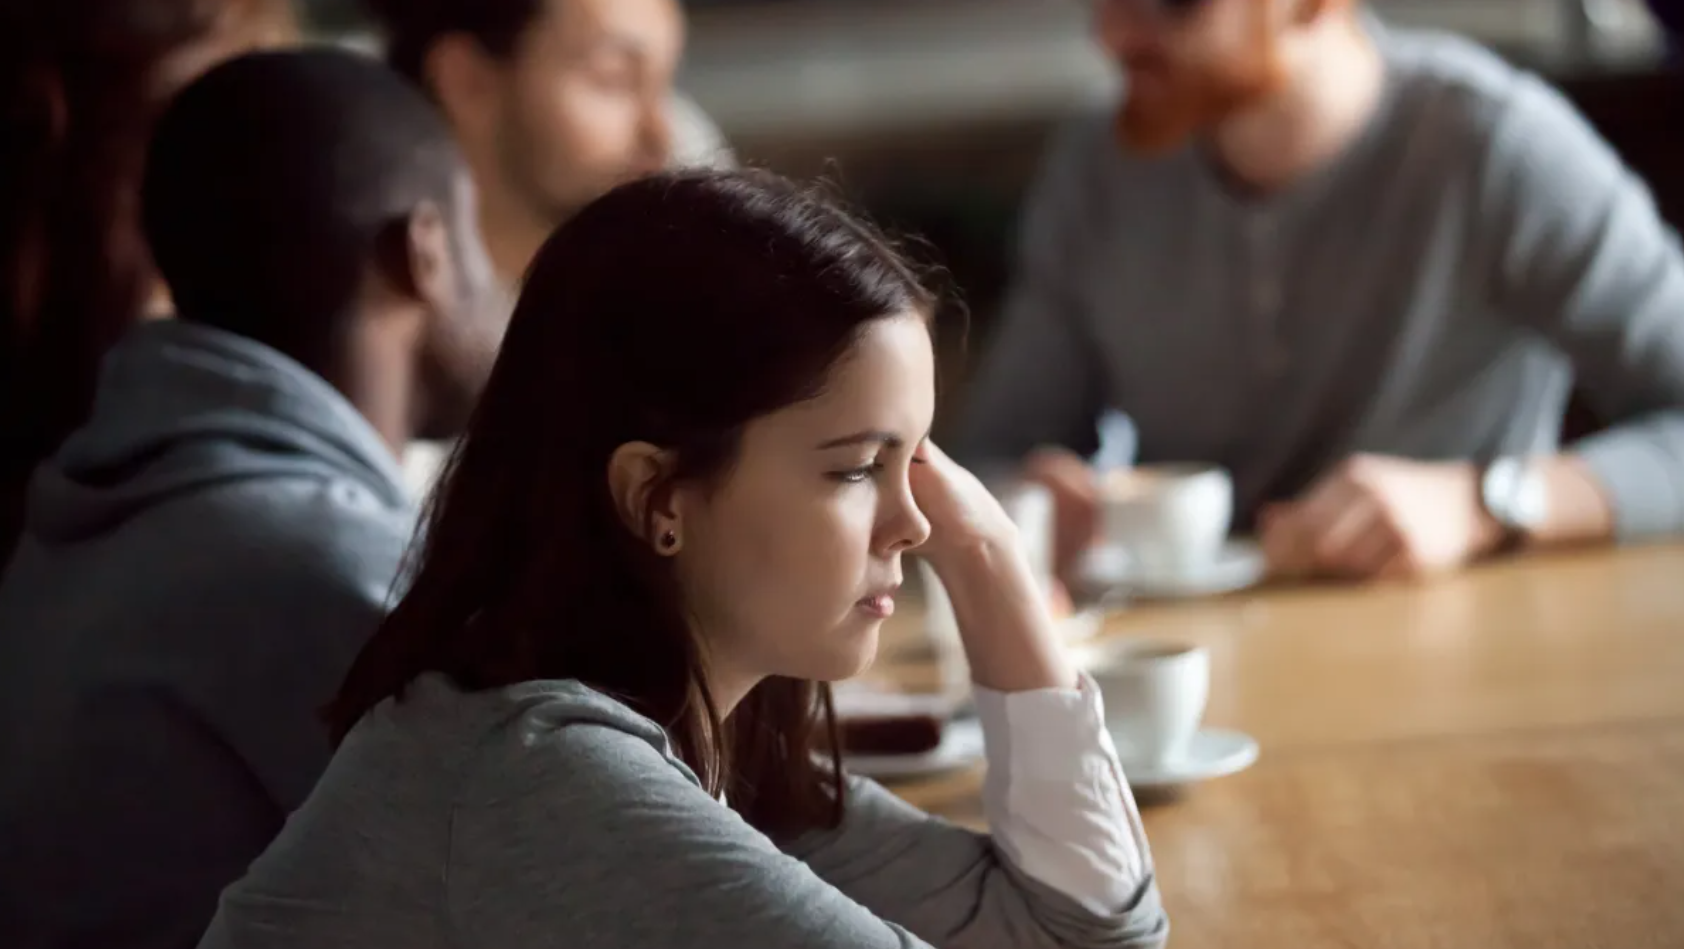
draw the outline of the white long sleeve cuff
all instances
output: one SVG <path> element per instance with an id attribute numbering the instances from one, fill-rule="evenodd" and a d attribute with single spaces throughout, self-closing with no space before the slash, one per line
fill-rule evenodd
<path id="1" fill-rule="evenodd" d="M 1096 685 L 1084 672 L 1076 688 L 1004 693 L 976 686 L 976 704 L 984 734 L 988 764 L 983 796 L 984 810 L 997 844 L 1025 873 L 1072 898 L 1092 912 L 1109 916 L 1127 907 L 1151 872 L 1151 857 L 1138 812 L 1105 722 L 1102 698 Z"/>

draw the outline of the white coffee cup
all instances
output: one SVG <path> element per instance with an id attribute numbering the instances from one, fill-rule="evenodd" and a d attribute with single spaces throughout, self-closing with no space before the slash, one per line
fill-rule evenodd
<path id="1" fill-rule="evenodd" d="M 1220 467 L 1193 465 L 1163 465 L 1114 470 L 1103 475 L 1100 482 L 1104 534 L 1108 543 L 1122 548 L 1130 558 L 1131 568 L 1148 577 L 1182 577 L 1208 566 L 1218 556 L 1228 535 L 1233 513 L 1233 489 L 1230 474 Z"/>
<path id="2" fill-rule="evenodd" d="M 1016 526 L 1020 545 L 1035 576 L 1045 591 L 1053 577 L 1053 555 L 1055 504 L 1051 491 L 1041 484 L 1023 481 L 989 485 L 1005 512 Z"/>
<path id="3" fill-rule="evenodd" d="M 1182 759 L 1203 718 L 1209 692 L 1210 660 L 1207 648 L 1186 643 L 1161 640 L 1126 640 L 1098 646 L 1085 665 L 1101 692 L 1107 724 L 1123 757 L 1159 766 Z"/>

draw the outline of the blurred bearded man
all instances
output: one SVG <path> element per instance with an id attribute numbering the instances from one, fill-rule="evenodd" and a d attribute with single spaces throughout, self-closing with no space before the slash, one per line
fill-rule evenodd
<path id="1" fill-rule="evenodd" d="M 450 123 L 481 193 L 480 224 L 499 275 L 511 283 L 518 281 L 538 248 L 556 227 L 613 186 L 662 170 L 674 157 L 673 77 L 682 55 L 685 33 L 684 12 L 676 0 L 363 0 L 386 36 L 388 63 L 429 93 Z"/>
<path id="2" fill-rule="evenodd" d="M 1271 29 L 1265 2 L 1254 2 L 1224 17 L 1195 9 L 1199 2 L 1107 3 L 1100 0 L 1099 39 L 1123 68 L 1128 91 L 1117 114 L 1117 131 L 1124 146 L 1139 154 L 1158 154 L 1175 149 L 1202 132 L 1220 125 L 1225 119 L 1268 102 L 1289 84 L 1289 74 L 1282 60 L 1279 35 Z"/>
<path id="3" fill-rule="evenodd" d="M 1139 463 L 1197 462 L 1230 470 L 1239 530 L 1256 532 L 1271 569 L 1360 580 L 1434 573 L 1519 547 L 1630 541 L 1684 533 L 1684 258 L 1644 187 L 1555 89 L 1461 37 L 1387 29 L 1351 0 L 1094 0 L 1096 37 L 1123 70 L 1127 90 L 1119 112 L 1077 121 L 1053 146 L 1026 210 L 1016 285 L 974 387 L 957 446 L 973 464 L 1021 463 L 1057 497 L 1060 565 L 1068 572 L 1096 535 L 1096 422 L 1118 412 L 1133 424 Z M 1611 428 L 1569 446 L 1559 444 L 1565 405 L 1576 381 Z"/>
<path id="4" fill-rule="evenodd" d="M 426 91 L 447 119 L 479 188 L 479 224 L 494 266 L 505 284 L 517 285 L 543 241 L 578 210 L 615 186 L 677 164 L 730 165 L 734 159 L 718 130 L 696 106 L 676 93 L 673 82 L 686 39 L 683 9 L 676 0 L 363 0 L 363 5 L 385 38 L 387 64 Z M 417 495 L 431 491 L 448 453 L 448 445 L 419 442 L 407 448 L 404 464 L 406 484 Z"/>

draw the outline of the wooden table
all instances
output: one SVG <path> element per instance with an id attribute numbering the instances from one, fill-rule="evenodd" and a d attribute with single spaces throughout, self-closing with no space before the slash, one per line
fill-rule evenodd
<path id="1" fill-rule="evenodd" d="M 1281 590 L 1203 603 L 1131 608 L 1108 618 L 1104 635 L 1183 638 L 1209 645 L 1214 663 L 1208 723 L 1242 729 L 1259 738 L 1263 756 L 1253 770 L 1199 787 L 1183 800 L 1144 812 L 1178 949 L 1565 949 L 1684 948 L 1684 546 L 1521 560 L 1410 588 Z M 963 823 L 980 825 L 979 775 L 962 774 L 899 789 L 909 800 Z"/>

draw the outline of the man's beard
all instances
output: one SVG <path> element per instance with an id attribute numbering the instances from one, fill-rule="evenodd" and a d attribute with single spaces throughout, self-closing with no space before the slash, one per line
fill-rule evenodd
<path id="1" fill-rule="evenodd" d="M 498 124 L 495 140 L 497 168 L 502 187 L 514 209 L 526 216 L 527 225 L 546 236 L 574 216 L 586 201 L 558 193 L 554 183 L 555 170 L 544 166 L 548 151 L 529 135 L 518 113 L 506 112 Z"/>
<path id="2" fill-rule="evenodd" d="M 465 293 L 450 312 L 435 313 L 424 338 L 416 381 L 419 387 L 418 416 L 414 421 L 416 439 L 442 442 L 464 433 L 490 375 L 508 325 L 513 306 L 512 295 L 499 285 L 488 285 L 473 293 Z"/>
<path id="3" fill-rule="evenodd" d="M 1153 87 L 1142 96 L 1126 89 L 1124 100 L 1116 118 L 1116 131 L 1121 142 L 1128 150 L 1149 155 L 1170 152 L 1227 120 L 1268 100 L 1286 84 L 1286 71 L 1272 40 L 1264 38 L 1247 59 L 1209 66 L 1178 66 L 1166 64 L 1152 73 Z"/>
<path id="4" fill-rule="evenodd" d="M 547 183 L 542 170 L 535 166 L 535 153 L 510 149 L 504 153 L 503 172 L 509 188 L 522 211 L 527 214 L 533 226 L 547 234 L 575 216 L 585 202 L 570 199 L 558 194 Z"/>

